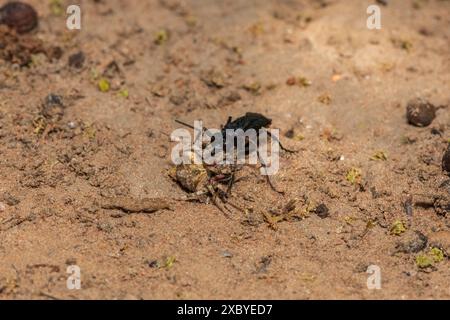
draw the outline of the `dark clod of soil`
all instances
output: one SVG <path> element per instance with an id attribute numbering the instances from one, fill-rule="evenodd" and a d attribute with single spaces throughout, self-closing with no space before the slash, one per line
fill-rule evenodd
<path id="1" fill-rule="evenodd" d="M 414 231 L 409 233 L 409 232 L 404 235 L 404 239 L 403 241 L 398 243 L 396 247 L 396 248 L 398 252 L 409 253 L 416 253 L 421 251 L 426 248 L 428 242 L 428 238 L 425 235 L 418 231 Z"/>
<path id="2" fill-rule="evenodd" d="M 33 55 L 42 53 L 50 60 L 61 58 L 63 52 L 61 48 L 56 46 L 46 46 L 43 41 L 31 35 L 18 35 L 16 31 L 4 25 L 0 25 L 0 58 L 10 63 L 17 64 L 22 67 L 27 66 L 32 62 L 32 57 Z"/>
<path id="3" fill-rule="evenodd" d="M 269 256 L 265 256 L 260 259 L 259 264 L 257 267 L 256 273 L 266 273 L 268 270 L 268 268 L 272 262 L 272 258 L 269 254 Z"/>
<path id="4" fill-rule="evenodd" d="M 294 129 L 290 129 L 285 133 L 285 137 L 289 138 L 290 139 L 294 138 L 295 134 L 295 133 Z"/>
<path id="5" fill-rule="evenodd" d="M 69 57 L 69 66 L 77 69 L 81 69 L 83 67 L 85 60 L 85 54 L 81 51 L 79 52 L 74 54 Z"/>
<path id="6" fill-rule="evenodd" d="M 443 156 L 442 163 L 442 167 L 445 172 L 450 173 L 450 145 L 449 145 L 446 151 Z"/>
<path id="7" fill-rule="evenodd" d="M 160 266 L 159 262 L 157 261 L 159 260 L 150 260 L 152 261 L 147 261 L 148 266 L 151 268 L 159 268 Z"/>
<path id="8" fill-rule="evenodd" d="M 328 207 L 324 204 L 319 204 L 315 209 L 314 211 L 319 217 L 323 219 L 328 217 L 329 215 L 329 211 Z"/>
<path id="9" fill-rule="evenodd" d="M 77 263 L 77 262 L 76 258 L 72 258 L 74 257 L 66 259 L 65 264 L 68 266 L 72 265 L 76 265 Z"/>
<path id="10" fill-rule="evenodd" d="M 4 24 L 20 33 L 25 33 L 30 31 L 37 27 L 38 23 L 38 17 L 37 13 L 33 7 L 25 3 L 19 2 L 9 2 L 0 8 L 0 24 Z"/>
<path id="11" fill-rule="evenodd" d="M 406 114 L 408 122 L 413 125 L 419 127 L 425 127 L 431 124 L 436 116 L 436 110 L 435 106 L 430 103 L 422 98 L 418 98 L 413 100 L 409 102 L 407 106 L 407 110 Z"/>
<path id="12" fill-rule="evenodd" d="M 15 31 L 5 26 L 0 25 L 0 57 L 6 61 L 24 66 L 30 64 L 32 54 L 34 54 L 45 51 L 42 43 L 40 40 L 27 37 L 23 38 L 20 38 Z"/>

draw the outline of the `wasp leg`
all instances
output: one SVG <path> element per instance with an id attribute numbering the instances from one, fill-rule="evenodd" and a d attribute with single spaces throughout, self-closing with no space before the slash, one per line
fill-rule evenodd
<path id="1" fill-rule="evenodd" d="M 297 153 L 298 151 L 288 149 L 283 146 L 278 138 L 273 136 L 269 131 L 265 130 L 270 138 L 275 140 L 279 145 L 282 150 L 289 153 Z"/>

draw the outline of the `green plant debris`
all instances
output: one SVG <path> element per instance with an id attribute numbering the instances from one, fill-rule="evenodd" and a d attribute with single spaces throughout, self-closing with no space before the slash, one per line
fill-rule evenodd
<path id="1" fill-rule="evenodd" d="M 307 87 L 311 86 L 312 82 L 306 78 L 304 77 L 299 77 L 297 81 L 298 85 L 300 85 L 302 87 Z"/>
<path id="2" fill-rule="evenodd" d="M 411 42 L 407 41 L 403 41 L 401 44 L 401 47 L 402 49 L 407 51 L 410 52 L 413 46 Z"/>
<path id="3" fill-rule="evenodd" d="M 355 184 L 360 183 L 361 179 L 362 173 L 361 169 L 356 168 L 352 167 L 348 172 L 346 176 L 346 180 L 353 184 Z"/>
<path id="4" fill-rule="evenodd" d="M 99 77 L 99 71 L 97 69 L 93 68 L 90 71 L 90 78 L 92 82 L 95 82 Z"/>
<path id="5" fill-rule="evenodd" d="M 317 206 L 312 202 L 308 200 L 305 207 L 302 206 L 297 198 L 295 198 L 288 201 L 281 210 L 273 214 L 268 212 L 263 212 L 263 216 L 265 221 L 273 230 L 277 230 L 278 228 L 277 224 L 283 221 L 293 221 L 302 220 L 308 218 L 311 214 L 311 212 L 314 212 Z"/>
<path id="6" fill-rule="evenodd" d="M 417 140 L 417 138 L 409 136 L 402 136 L 400 142 L 405 145 L 410 145 L 416 142 Z"/>
<path id="7" fill-rule="evenodd" d="M 267 212 L 263 212 L 264 218 L 264 219 L 271 229 L 272 228 L 273 230 L 277 230 L 278 228 L 277 224 L 285 219 L 283 218 L 285 217 L 273 215 Z"/>
<path id="8" fill-rule="evenodd" d="M 412 50 L 413 46 L 413 45 L 410 41 L 402 39 L 392 39 L 392 43 L 397 47 L 408 52 L 408 53 Z"/>
<path id="9" fill-rule="evenodd" d="M 438 263 L 444 260 L 444 254 L 442 250 L 438 248 L 434 247 L 432 247 L 427 254 L 421 254 L 417 256 L 416 257 L 416 265 L 420 268 L 427 268 L 432 266 L 436 263 Z"/>
<path id="10" fill-rule="evenodd" d="M 110 89 L 110 83 L 107 79 L 103 78 L 98 82 L 98 87 L 101 92 L 105 92 L 105 93 L 109 91 Z"/>
<path id="11" fill-rule="evenodd" d="M 220 88 L 224 88 L 227 84 L 227 74 L 226 74 L 220 70 L 216 69 L 212 69 L 210 70 L 202 73 L 202 81 L 207 85 L 211 87 Z"/>
<path id="12" fill-rule="evenodd" d="M 298 135 L 295 135 L 292 139 L 296 141 L 303 141 L 305 138 L 305 136 L 301 134 L 296 134 Z"/>
<path id="13" fill-rule="evenodd" d="M 376 160 L 383 161 L 387 161 L 388 159 L 387 153 L 385 151 L 381 150 L 377 151 L 370 157 L 371 160 L 378 161 Z"/>
<path id="14" fill-rule="evenodd" d="M 412 7 L 417 10 L 423 9 L 422 8 L 425 4 L 426 6 L 427 0 L 414 0 L 412 4 Z"/>
<path id="15" fill-rule="evenodd" d="M 93 140 L 96 136 L 96 130 L 92 124 L 84 124 L 83 129 L 83 135 L 89 139 L 89 140 Z"/>
<path id="16" fill-rule="evenodd" d="M 311 86 L 312 82 L 308 79 L 306 77 L 300 76 L 298 77 L 290 77 L 286 82 L 287 85 L 292 86 L 296 85 L 302 87 L 307 87 Z"/>
<path id="17" fill-rule="evenodd" d="M 60 0 L 50 0 L 49 6 L 51 11 L 52 15 L 57 16 L 62 16 L 64 13 L 64 9 L 63 2 Z"/>
<path id="18" fill-rule="evenodd" d="M 355 218 L 351 216 L 345 216 L 344 218 L 344 222 L 348 224 L 349 225 L 353 225 L 353 223 L 355 220 Z"/>
<path id="19" fill-rule="evenodd" d="M 169 34 L 168 30 L 164 29 L 160 29 L 155 35 L 154 39 L 154 43 L 157 45 L 162 45 L 166 43 L 169 39 Z"/>
<path id="20" fill-rule="evenodd" d="M 243 88 L 248 91 L 255 95 L 257 95 L 261 93 L 262 86 L 260 82 L 254 81 L 256 82 L 253 82 L 246 84 L 243 85 Z"/>
<path id="21" fill-rule="evenodd" d="M 265 31 L 264 26 L 262 22 L 257 22 L 250 26 L 249 30 L 251 34 L 255 37 L 256 37 L 265 33 Z"/>
<path id="22" fill-rule="evenodd" d="M 362 234 L 362 238 L 363 237 L 372 229 L 376 226 L 376 221 L 372 220 L 368 220 L 370 221 L 367 221 L 365 228 Z"/>
<path id="23" fill-rule="evenodd" d="M 325 128 L 320 135 L 321 138 L 325 139 L 330 142 L 334 141 L 338 141 L 342 140 L 343 136 L 343 135 L 333 128 L 332 129 L 326 128 Z"/>
<path id="24" fill-rule="evenodd" d="M 406 231 L 406 228 L 404 224 L 401 220 L 395 220 L 390 229 L 390 233 L 393 235 L 400 235 Z"/>
<path id="25" fill-rule="evenodd" d="M 270 83 L 265 86 L 266 90 L 273 90 L 277 88 L 277 84 L 275 83 Z"/>
<path id="26" fill-rule="evenodd" d="M 366 229 L 371 229 L 376 226 L 376 222 L 373 220 L 369 220 L 368 222 L 367 220 Z"/>
<path id="27" fill-rule="evenodd" d="M 305 281 L 312 282 L 316 280 L 318 278 L 315 275 L 307 273 L 302 273 L 301 275 L 300 273 L 299 279 L 303 281 Z"/>
<path id="28" fill-rule="evenodd" d="M 318 97 L 318 101 L 322 103 L 322 104 L 329 105 L 331 103 L 332 99 L 330 95 L 326 93 L 323 94 Z"/>
<path id="29" fill-rule="evenodd" d="M 176 258 L 173 256 L 169 256 L 171 257 L 167 257 L 167 258 L 164 265 L 165 268 L 168 269 L 172 268 L 175 262 L 176 262 Z"/>
<path id="30" fill-rule="evenodd" d="M 44 117 L 40 116 L 39 116 L 33 120 L 34 133 L 40 135 L 38 134 L 42 134 L 45 130 L 47 126 L 47 123 Z"/>
<path id="31" fill-rule="evenodd" d="M 297 220 L 302 220 L 307 218 L 312 214 L 310 213 L 314 212 L 317 206 L 314 202 L 308 200 L 306 204 L 306 207 L 303 207 L 303 208 L 299 206 L 299 201 L 296 199 L 289 201 L 288 204 L 284 210 L 284 215 L 288 214 L 287 218 L 288 217 L 291 217 L 296 219 Z M 295 201 L 293 205 L 293 209 L 288 212 L 287 212 L 286 208 L 288 208 L 290 204 L 292 206 L 291 201 Z"/>
<path id="32" fill-rule="evenodd" d="M 437 263 L 443 261 L 444 259 L 444 254 L 442 250 L 438 248 L 434 247 L 432 249 L 431 247 L 429 254 L 433 260 L 433 261 Z"/>
<path id="33" fill-rule="evenodd" d="M 45 62 L 47 58 L 46 58 L 45 54 L 40 53 L 38 54 L 32 54 L 31 56 L 31 60 L 29 64 L 29 67 L 36 67 L 41 65 Z"/>
<path id="34" fill-rule="evenodd" d="M 416 263 L 417 267 L 422 268 L 422 269 L 425 268 L 431 267 L 433 264 L 433 259 L 428 256 L 424 254 L 421 254 L 416 257 Z"/>
<path id="35" fill-rule="evenodd" d="M 185 24 L 186 22 L 187 26 L 192 28 L 198 25 L 198 19 L 194 16 L 187 16 L 185 19 Z"/>
<path id="36" fill-rule="evenodd" d="M 119 96 L 125 98 L 126 100 L 129 96 L 129 92 L 128 89 L 121 89 L 118 93 Z"/>

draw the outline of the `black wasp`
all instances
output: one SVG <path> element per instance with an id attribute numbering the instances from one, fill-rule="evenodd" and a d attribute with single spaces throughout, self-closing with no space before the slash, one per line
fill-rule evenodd
<path id="1" fill-rule="evenodd" d="M 223 143 L 225 144 L 227 134 L 227 130 L 231 130 L 235 131 L 240 129 L 244 132 L 251 129 L 256 130 L 258 142 L 259 145 L 259 141 L 260 129 L 265 129 L 269 128 L 273 121 L 260 113 L 248 112 L 244 115 L 234 120 L 231 116 L 227 120 L 226 124 L 221 127 L 221 134 Z M 281 150 L 290 153 L 294 153 L 297 151 L 290 150 L 284 147 L 279 140 L 266 130 L 268 137 L 275 140 L 279 145 Z M 227 193 L 229 193 L 235 180 L 236 165 L 234 165 L 232 175 L 228 187 Z M 266 168 L 266 164 L 262 159 L 257 148 L 256 150 L 258 158 L 264 168 Z M 280 193 L 284 193 L 277 190 L 273 185 L 268 175 L 266 175 L 267 180 L 272 189 Z M 245 149 L 247 155 L 251 147 L 249 141 L 246 141 Z M 178 123 L 194 129 L 194 127 L 179 120 L 174 120 Z M 234 147 L 236 147 L 237 142 L 237 138 L 235 135 L 234 142 Z M 211 138 L 211 143 L 214 143 L 214 137 Z"/>

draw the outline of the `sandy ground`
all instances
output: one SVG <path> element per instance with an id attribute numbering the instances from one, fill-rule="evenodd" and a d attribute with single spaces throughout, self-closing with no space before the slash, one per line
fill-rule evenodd
<path id="1" fill-rule="evenodd" d="M 448 256 L 450 223 L 445 207 L 450 201 L 449 177 L 441 170 L 441 158 L 450 138 L 450 108 L 440 108 L 431 126 L 420 128 L 407 124 L 405 112 L 408 101 L 419 96 L 440 107 L 450 104 L 450 1 L 440 0 L 389 1 L 382 9 L 382 30 L 366 29 L 366 9 L 371 1 L 350 0 L 284 1 L 229 0 L 190 1 L 80 0 L 83 18 L 82 31 L 67 31 L 64 17 L 46 1 L 28 1 L 39 13 L 40 27 L 30 35 L 48 46 L 59 46 L 63 53 L 61 59 L 49 59 L 43 54 L 33 54 L 30 65 L 21 67 L 8 60 L 0 62 L 0 299 L 113 299 L 382 299 L 450 299 L 450 272 Z M 237 117 L 250 111 L 259 112 L 273 119 L 272 127 L 280 129 L 283 143 L 298 153 L 282 154 L 279 173 L 272 178 L 276 187 L 285 191 L 284 196 L 273 191 L 254 167 L 241 169 L 230 200 L 243 208 L 226 216 L 212 204 L 173 201 L 169 210 L 125 214 L 119 209 L 106 209 L 99 205 L 105 199 L 180 198 L 187 194 L 169 177 L 171 145 L 168 135 L 180 126 L 173 121 L 178 118 L 190 123 L 201 118 L 207 126 L 217 128 L 230 116 Z M 68 290 L 66 267 L 77 264 L 81 271 L 81 290 Z M 381 290 L 369 290 L 366 285 L 369 265 L 378 265 L 381 272 Z M 82 50 L 87 60 L 80 69 L 67 65 L 70 56 Z M 296 201 L 295 215 L 279 216 L 290 200 Z M 49 94 L 62 96 L 62 105 L 44 103 Z M 321 203 L 329 209 L 329 216 L 322 218 L 314 210 Z M 102 93 L 97 84 L 106 78 L 111 90 Z M 432 259 L 429 267 L 417 265 L 421 258 Z M 431 250 L 439 246 L 442 257 Z"/>

